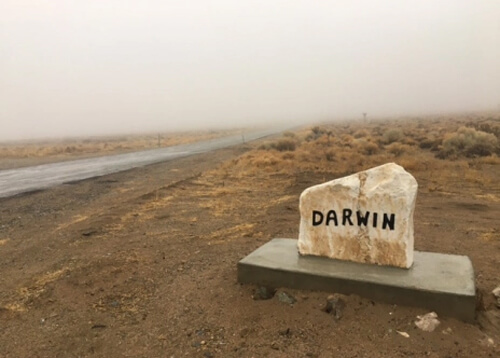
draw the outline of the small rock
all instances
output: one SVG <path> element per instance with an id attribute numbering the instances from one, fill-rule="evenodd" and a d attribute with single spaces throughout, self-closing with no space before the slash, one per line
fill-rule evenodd
<path id="1" fill-rule="evenodd" d="M 212 358 L 215 356 L 209 351 L 205 351 L 203 355 L 205 358 Z"/>
<path id="2" fill-rule="evenodd" d="M 333 314 L 336 320 L 340 320 L 342 318 L 344 307 L 345 309 L 345 302 L 339 295 L 335 294 L 336 295 L 330 295 L 327 297 L 327 301 L 325 306 L 323 310 L 327 313 L 332 314 Z"/>
<path id="3" fill-rule="evenodd" d="M 297 300 L 291 295 L 284 291 L 278 293 L 278 300 L 283 303 L 288 304 L 293 304 L 297 302 Z"/>
<path id="4" fill-rule="evenodd" d="M 101 324 L 95 324 L 90 328 L 93 329 L 98 329 L 107 328 L 107 325 Z"/>
<path id="5" fill-rule="evenodd" d="M 120 306 L 120 302 L 118 301 L 113 301 L 109 304 L 111 305 L 109 306 L 116 307 Z"/>
<path id="6" fill-rule="evenodd" d="M 197 336 L 201 336 L 200 337 L 204 335 L 205 333 L 204 329 L 197 329 L 199 330 L 195 330 L 197 331 L 195 332 Z"/>
<path id="7" fill-rule="evenodd" d="M 491 348 L 492 348 L 496 346 L 495 341 L 490 337 L 486 335 L 485 334 L 484 338 L 483 338 L 478 341 L 482 344 L 481 345 Z"/>
<path id="8" fill-rule="evenodd" d="M 406 338 L 409 338 L 410 336 L 407 332 L 401 331 L 396 331 L 398 334 Z"/>
<path id="9" fill-rule="evenodd" d="M 82 232 L 82 234 L 83 236 L 88 237 L 93 235 L 97 233 L 97 231 L 93 229 L 89 229 Z"/>
<path id="10" fill-rule="evenodd" d="M 275 296 L 276 290 L 277 289 L 261 286 L 254 290 L 252 297 L 255 300 L 266 300 L 270 299 Z"/>
<path id="11" fill-rule="evenodd" d="M 500 286 L 499 286 L 495 288 L 492 292 L 495 297 L 497 301 L 496 300 L 496 305 L 499 309 L 500 307 Z"/>
<path id="12" fill-rule="evenodd" d="M 275 350 L 279 350 L 279 346 L 277 342 L 272 342 L 271 344 L 271 348 Z"/>
<path id="13" fill-rule="evenodd" d="M 420 329 L 427 332 L 433 332 L 435 329 L 440 323 L 435 312 L 431 312 L 427 314 L 422 316 L 417 316 L 418 321 L 415 321 L 415 325 Z"/>
<path id="14" fill-rule="evenodd" d="M 291 332 L 290 328 L 286 328 L 287 329 L 280 330 L 279 333 L 282 337 L 283 336 L 290 337 L 292 335 Z"/>
<path id="15" fill-rule="evenodd" d="M 448 335 L 452 334 L 453 332 L 453 331 L 449 326 L 447 329 L 443 330 L 442 331 L 443 334 Z"/>

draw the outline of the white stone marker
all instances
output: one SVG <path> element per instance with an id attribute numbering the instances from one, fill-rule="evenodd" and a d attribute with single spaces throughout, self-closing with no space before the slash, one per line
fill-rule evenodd
<path id="1" fill-rule="evenodd" d="M 414 237 L 413 226 L 413 216 L 418 185 L 415 178 L 394 162 L 308 188 L 300 196 L 300 210 L 301 218 L 298 245 L 299 253 L 303 255 L 314 255 L 358 262 L 409 268 L 413 262 Z"/>

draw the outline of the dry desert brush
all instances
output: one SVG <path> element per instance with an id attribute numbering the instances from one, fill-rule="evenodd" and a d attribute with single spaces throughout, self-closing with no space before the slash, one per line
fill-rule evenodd
<path id="1" fill-rule="evenodd" d="M 476 157 L 488 156 L 499 152 L 499 139 L 493 134 L 485 132 L 468 127 L 460 127 L 455 133 L 449 133 L 445 135 L 441 149 L 438 154 L 437 157 L 442 159 L 447 158 L 451 159 L 463 156 L 471 158 Z"/>

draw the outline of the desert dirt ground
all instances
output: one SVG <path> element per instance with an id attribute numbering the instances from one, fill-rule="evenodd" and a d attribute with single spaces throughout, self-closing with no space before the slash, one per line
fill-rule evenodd
<path id="1" fill-rule="evenodd" d="M 500 161 L 491 146 L 500 114 L 421 119 L 415 118 L 359 123 L 325 124 L 261 141 L 56 187 L 51 189 L 0 200 L 0 357 L 411 357 L 500 357 L 500 313 L 491 291 L 500 284 L 500 181 Z M 442 316 L 435 332 L 425 332 L 415 327 L 416 316 L 429 312 L 423 309 L 386 304 L 355 296 L 340 296 L 345 303 L 340 319 L 323 311 L 329 293 L 279 289 L 297 299 L 293 304 L 281 301 L 278 294 L 268 300 L 256 300 L 256 286 L 237 284 L 236 262 L 274 237 L 297 238 L 299 221 L 298 198 L 304 188 L 388 162 L 399 163 L 418 179 L 419 187 L 415 216 L 415 250 L 469 255 L 474 265 L 478 295 L 477 322 L 470 324 Z"/>

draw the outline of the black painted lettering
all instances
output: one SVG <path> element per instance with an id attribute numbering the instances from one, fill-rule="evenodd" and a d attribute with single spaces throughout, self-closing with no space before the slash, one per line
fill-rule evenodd
<path id="1" fill-rule="evenodd" d="M 353 225 L 353 223 L 351 219 L 352 212 L 353 211 L 349 209 L 345 209 L 343 210 L 342 225 L 344 225 L 345 227 L 347 220 L 352 227 Z"/>
<path id="2" fill-rule="evenodd" d="M 378 219 L 379 213 L 367 211 L 363 213 L 361 210 L 357 210 L 355 217 L 352 209 L 343 209 L 342 214 L 342 225 L 345 226 L 349 225 L 353 227 L 356 223 L 358 226 L 368 226 L 370 222 L 374 228 L 378 228 Z M 318 226 L 324 224 L 329 227 L 332 221 L 335 227 L 339 225 L 339 219 L 335 210 L 330 210 L 326 213 L 316 210 L 312 210 L 312 226 Z M 382 221 L 381 225 L 383 229 L 395 230 L 395 224 L 396 218 L 394 213 L 388 214 L 383 212 L 382 217 Z"/>
<path id="3" fill-rule="evenodd" d="M 385 213 L 384 212 L 383 219 L 382 229 L 385 229 L 388 225 L 390 230 L 394 230 L 395 224 L 395 214 L 393 213 L 390 214 L 390 217 Z"/>
<path id="4" fill-rule="evenodd" d="M 317 226 L 321 224 L 323 221 L 324 217 L 323 213 L 319 211 L 313 210 L 312 215 L 312 224 L 313 226 Z"/>
<path id="5" fill-rule="evenodd" d="M 334 221 L 335 226 L 338 226 L 337 216 L 335 210 L 329 210 L 327 214 L 326 225 L 329 226 L 330 221 Z"/>
<path id="6" fill-rule="evenodd" d="M 358 210 L 356 213 L 357 217 L 357 225 L 359 226 L 363 225 L 367 226 L 369 218 L 370 213 L 368 210 L 363 217 L 362 212 Z"/>

